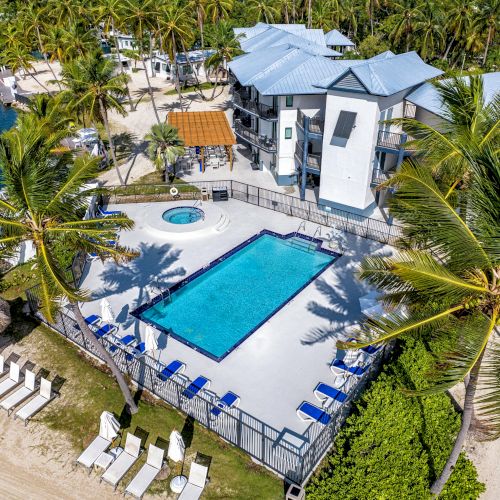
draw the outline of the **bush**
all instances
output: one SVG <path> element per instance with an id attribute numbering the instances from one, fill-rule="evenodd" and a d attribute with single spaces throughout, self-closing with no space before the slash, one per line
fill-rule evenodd
<path id="1" fill-rule="evenodd" d="M 443 394 L 421 397 L 409 397 L 402 388 L 422 388 L 427 385 L 422 376 L 432 365 L 432 355 L 421 340 L 408 338 L 401 351 L 364 393 L 335 440 L 335 450 L 326 458 L 322 469 L 312 478 L 307 487 L 308 498 L 312 500 L 335 499 L 431 499 L 430 486 L 444 466 L 460 426 L 460 418 L 447 395 Z M 476 499 L 484 490 L 484 485 L 477 480 L 477 473 L 473 464 L 462 454 L 447 485 L 440 498 L 447 499 Z"/>

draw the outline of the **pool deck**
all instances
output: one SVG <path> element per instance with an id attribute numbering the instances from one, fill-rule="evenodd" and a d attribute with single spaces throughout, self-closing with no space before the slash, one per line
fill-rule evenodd
<path id="1" fill-rule="evenodd" d="M 301 434 L 310 426 L 297 417 L 296 408 L 305 400 L 320 406 L 312 392 L 318 382 L 330 383 L 333 379 L 329 366 L 336 353 L 335 340 L 361 317 L 358 298 L 366 293 L 366 289 L 355 278 L 354 271 L 364 256 L 376 253 L 391 254 L 392 248 L 373 241 L 345 234 L 345 253 L 317 279 L 309 285 L 232 352 L 220 362 L 212 360 L 175 339 L 160 335 L 159 349 L 155 356 L 165 363 L 178 359 L 186 363 L 185 375 L 192 379 L 202 374 L 211 380 L 210 390 L 221 396 L 230 389 L 241 397 L 240 408 L 279 430 L 286 429 Z M 145 325 L 128 314 L 151 297 L 145 288 L 155 280 L 167 287 L 186 277 L 265 228 L 283 234 L 296 231 L 302 220 L 232 199 L 226 202 L 218 202 L 230 218 L 230 224 L 220 233 L 204 234 L 199 237 L 173 240 L 148 230 L 148 221 L 160 215 L 173 204 L 162 203 L 115 205 L 108 208 L 122 210 L 136 221 L 135 229 L 120 234 L 120 242 L 139 251 L 141 256 L 126 264 L 120 265 L 109 262 L 94 261 L 87 267 L 81 287 L 92 291 L 95 301 L 83 305 L 83 313 L 100 313 L 99 301 L 105 296 L 110 303 L 120 329 L 119 334 L 132 333 L 138 338 L 144 335 Z M 312 236 L 317 227 L 315 223 L 306 223 L 306 229 L 300 232 Z"/>

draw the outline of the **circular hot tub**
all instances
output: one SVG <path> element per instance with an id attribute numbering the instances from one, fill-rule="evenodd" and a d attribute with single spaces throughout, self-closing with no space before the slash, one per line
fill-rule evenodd
<path id="1" fill-rule="evenodd" d="M 192 224 L 199 221 L 204 219 L 205 214 L 204 211 L 196 207 L 180 206 L 165 211 L 162 215 L 163 220 L 169 223 L 179 225 Z"/>

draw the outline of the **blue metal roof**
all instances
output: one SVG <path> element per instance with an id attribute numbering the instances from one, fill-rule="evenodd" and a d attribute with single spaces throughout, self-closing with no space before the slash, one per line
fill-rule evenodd
<path id="1" fill-rule="evenodd" d="M 381 59 L 377 56 L 373 59 L 368 60 L 361 64 L 352 66 L 337 77 L 328 82 L 328 80 L 323 80 L 316 84 L 322 88 L 330 88 L 334 87 L 335 83 L 348 72 L 352 72 L 367 90 L 368 93 L 383 96 L 388 96 L 420 84 L 443 73 L 442 71 L 423 62 L 416 52 L 409 52 L 391 57 L 385 52 L 385 57 Z"/>
<path id="2" fill-rule="evenodd" d="M 247 53 L 253 52 L 262 48 L 267 48 L 279 45 L 287 44 L 306 49 L 315 54 L 330 57 L 340 56 L 340 53 L 327 47 L 324 34 L 321 29 L 307 29 L 302 25 L 272 25 L 259 23 L 253 27 L 245 28 L 235 28 L 234 33 L 241 36 L 240 41 L 241 49 Z"/>
<path id="3" fill-rule="evenodd" d="M 439 116 L 444 117 L 446 116 L 446 110 L 443 106 L 442 100 L 436 88 L 431 83 L 425 83 L 406 97 L 407 100 L 418 106 Z M 496 95 L 499 95 L 500 91 L 500 72 L 494 72 L 481 75 L 483 79 L 483 91 L 485 104 L 488 104 L 492 102 Z"/>
<path id="4" fill-rule="evenodd" d="M 329 46 L 353 46 L 355 45 L 351 40 L 336 29 L 329 31 L 325 36 L 326 44 Z"/>

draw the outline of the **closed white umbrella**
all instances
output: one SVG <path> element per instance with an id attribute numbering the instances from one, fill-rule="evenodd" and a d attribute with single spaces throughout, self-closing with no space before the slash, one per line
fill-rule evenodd
<path id="1" fill-rule="evenodd" d="M 145 334 L 145 351 L 148 352 L 154 351 L 158 349 L 158 343 L 156 338 L 155 331 L 152 326 L 148 325 L 146 325 Z"/>
<path id="2" fill-rule="evenodd" d="M 98 143 L 95 143 L 90 154 L 95 157 L 99 156 L 99 147 Z"/>
<path id="3" fill-rule="evenodd" d="M 168 457 L 175 462 L 179 462 L 184 459 L 185 445 L 182 437 L 179 432 L 174 430 L 170 435 L 168 451 Z"/>
<path id="4" fill-rule="evenodd" d="M 114 315 L 110 304 L 106 298 L 103 298 L 100 303 L 101 311 L 101 316 L 103 320 L 104 321 L 108 323 L 112 323 L 116 320 L 114 320 Z"/>
<path id="5" fill-rule="evenodd" d="M 107 411 L 103 411 L 100 417 L 100 428 L 99 435 L 109 441 L 112 441 L 118 434 L 120 428 L 120 424 L 113 415 L 113 414 Z"/>

